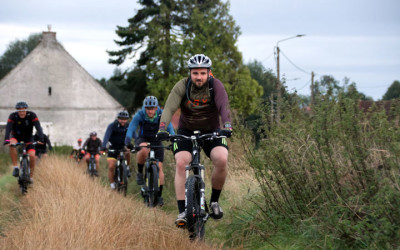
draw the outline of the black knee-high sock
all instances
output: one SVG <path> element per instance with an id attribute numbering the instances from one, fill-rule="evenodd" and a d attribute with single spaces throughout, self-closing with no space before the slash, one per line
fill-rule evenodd
<path id="1" fill-rule="evenodd" d="M 219 190 L 212 188 L 212 191 L 210 203 L 213 202 L 218 202 L 221 192 L 221 190 Z"/>
<path id="2" fill-rule="evenodd" d="M 177 200 L 178 207 L 179 213 L 181 213 L 185 211 L 185 200 Z"/>
<path id="3" fill-rule="evenodd" d="M 139 173 L 143 173 L 144 164 L 137 164 L 138 166 L 138 171 Z"/>
<path id="4" fill-rule="evenodd" d="M 160 185 L 159 190 L 158 196 L 161 197 L 162 195 L 163 185 Z"/>

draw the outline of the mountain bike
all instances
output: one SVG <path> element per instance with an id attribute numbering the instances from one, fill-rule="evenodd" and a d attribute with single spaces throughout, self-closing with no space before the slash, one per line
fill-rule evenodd
<path id="1" fill-rule="evenodd" d="M 128 171 L 129 169 L 125 157 L 124 152 L 125 154 L 125 149 L 115 150 L 117 149 L 108 149 L 109 152 L 114 152 L 118 153 L 116 166 L 115 168 L 114 177 L 114 181 L 116 186 L 116 190 L 119 192 L 123 193 L 124 197 L 125 196 L 127 195 L 128 181 Z"/>
<path id="2" fill-rule="evenodd" d="M 20 188 L 22 195 L 26 195 L 29 184 L 31 184 L 30 173 L 30 163 L 29 156 L 26 150 L 26 146 L 30 144 L 31 143 L 26 143 L 22 141 L 15 144 L 11 144 L 11 146 L 15 147 L 19 146 L 18 151 L 18 152 L 20 156 L 20 173 L 18 179 L 18 183 L 20 186 Z M 37 142 L 32 142 L 33 146 L 37 144 Z"/>
<path id="3" fill-rule="evenodd" d="M 93 178 L 98 176 L 97 168 L 95 158 L 95 154 L 91 153 L 90 157 L 87 171 L 89 175 L 89 176 Z"/>
<path id="4" fill-rule="evenodd" d="M 160 148 L 164 148 L 169 150 L 172 148 L 172 144 L 168 146 L 164 146 L 152 145 L 148 141 L 146 146 L 136 146 L 132 152 L 138 151 L 142 148 L 149 148 L 150 150 L 147 158 L 145 164 L 145 168 L 144 183 L 141 188 L 141 194 L 144 199 L 144 203 L 149 207 L 155 207 L 158 205 L 159 189 L 160 184 L 159 175 L 159 160 L 155 156 L 155 149 Z"/>
<path id="5" fill-rule="evenodd" d="M 200 154 L 203 144 L 202 142 L 206 140 L 212 140 L 220 138 L 226 138 L 226 136 L 220 136 L 217 132 L 204 134 L 199 131 L 194 131 L 192 136 L 179 135 L 181 134 L 170 136 L 170 140 L 174 142 L 181 140 L 188 140 L 192 142 L 193 148 L 191 153 L 192 155 L 192 161 L 185 169 L 186 173 L 185 192 L 185 197 L 186 223 L 185 227 L 189 232 L 190 238 L 193 240 L 197 239 L 204 240 L 205 232 L 205 224 L 209 217 L 209 209 L 205 197 L 205 184 L 204 179 L 205 169 L 204 165 L 200 164 Z M 177 226 L 183 226 L 182 224 Z"/>

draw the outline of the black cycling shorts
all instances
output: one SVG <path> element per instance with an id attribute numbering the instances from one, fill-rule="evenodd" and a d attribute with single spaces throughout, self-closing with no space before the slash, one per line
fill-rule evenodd
<path id="1" fill-rule="evenodd" d="M 108 151 L 107 155 L 107 159 L 111 159 L 110 158 L 117 160 L 119 153 L 120 152 L 112 152 Z M 115 150 L 117 149 L 111 148 L 109 149 Z M 122 149 L 120 148 L 118 149 L 116 150 L 118 150 Z"/>
<path id="2" fill-rule="evenodd" d="M 203 140 L 201 146 L 205 154 L 209 157 L 210 157 L 210 153 L 213 148 L 219 146 L 225 147 L 228 151 L 229 150 L 226 138 L 217 138 L 219 139 L 209 140 Z M 174 155 L 179 152 L 181 151 L 185 151 L 192 152 L 192 142 L 189 140 L 181 140 L 174 142 L 173 149 Z M 184 136 L 189 136 L 194 135 L 192 131 L 185 129 L 182 128 L 178 129 L 177 134 L 186 135 Z"/>
<path id="3" fill-rule="evenodd" d="M 135 140 L 135 145 L 138 146 L 142 143 L 145 142 L 150 142 L 151 144 L 152 145 L 157 146 L 161 146 L 163 145 L 161 141 L 149 141 L 149 140 L 145 138 L 140 137 L 136 139 Z M 161 162 L 163 162 L 164 156 L 164 148 L 157 148 L 155 149 L 154 150 L 155 154 L 155 158 L 159 160 Z"/>

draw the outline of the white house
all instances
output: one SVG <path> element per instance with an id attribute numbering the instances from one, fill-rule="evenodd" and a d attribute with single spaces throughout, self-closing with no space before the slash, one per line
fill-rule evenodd
<path id="1" fill-rule="evenodd" d="M 123 108 L 63 47 L 56 39 L 56 32 L 43 32 L 42 40 L 33 51 L 0 81 L 0 122 L 6 122 L 10 113 L 15 111 L 15 104 L 19 101 L 27 101 L 30 110 L 35 111 L 43 125 L 44 132 L 49 135 L 53 144 L 62 145 L 71 145 L 80 137 L 85 140 L 91 131 L 96 131 L 102 140 L 108 124 L 114 120 L 118 112 Z"/>

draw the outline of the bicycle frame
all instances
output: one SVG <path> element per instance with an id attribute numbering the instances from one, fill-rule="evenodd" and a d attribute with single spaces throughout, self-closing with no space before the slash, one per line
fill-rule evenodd
<path id="1" fill-rule="evenodd" d="M 114 180 L 117 186 L 116 188 L 119 192 L 123 191 L 125 196 L 127 193 L 128 179 L 127 175 L 128 167 L 127 161 L 124 154 L 124 149 L 117 150 L 115 149 L 110 149 L 107 151 L 112 152 L 116 152 L 118 153 L 117 160 L 114 173 Z M 122 177 L 121 175 L 122 172 Z"/>
<path id="2" fill-rule="evenodd" d="M 200 212 L 201 216 L 205 216 L 207 217 L 202 219 L 206 222 L 208 215 L 208 208 L 205 201 L 205 183 L 204 181 L 205 169 L 204 165 L 200 164 L 200 156 L 201 148 L 198 142 L 198 140 L 195 136 L 191 136 L 191 140 L 193 145 L 192 154 L 192 159 L 191 163 L 187 166 L 185 167 L 186 175 L 186 179 L 187 181 L 190 175 L 190 171 L 193 171 L 193 175 L 198 176 L 199 179 L 201 184 L 200 189 L 200 208 L 201 208 Z M 185 207 L 187 207 L 187 198 L 185 198 L 185 203 Z M 185 190 L 185 197 L 187 196 L 187 190 Z"/>
<path id="3" fill-rule="evenodd" d="M 205 198 L 205 184 L 204 179 L 205 173 L 205 169 L 204 165 L 200 164 L 200 154 L 202 147 L 199 141 L 212 140 L 220 138 L 225 138 L 225 136 L 220 136 L 215 132 L 201 135 L 200 131 L 194 131 L 192 136 L 178 135 L 180 134 L 169 137 L 171 141 L 188 140 L 192 142 L 192 153 L 191 151 L 192 158 L 191 162 L 185 168 L 186 173 L 185 192 L 185 207 L 187 219 L 187 229 L 189 230 L 191 239 L 198 238 L 203 240 L 205 231 L 204 226 L 209 216 L 208 207 Z M 190 175 L 192 171 L 194 175 Z M 194 201 L 192 197 L 198 197 L 194 199 Z M 194 203 L 198 202 L 198 206 Z M 199 225 L 197 221 L 201 222 Z"/>
<path id="4" fill-rule="evenodd" d="M 154 146 L 149 142 L 144 146 L 136 146 L 133 151 L 139 151 L 136 149 L 146 148 L 150 149 L 149 153 L 146 159 L 145 166 L 145 184 L 141 188 L 141 193 L 145 203 L 151 207 L 156 206 L 158 202 L 157 197 L 158 199 L 159 184 L 160 180 L 159 179 L 159 160 L 155 156 L 155 149 L 162 148 L 171 149 L 172 145 L 164 146 L 163 145 L 159 146 Z M 155 182 L 158 186 L 153 186 Z M 150 181 L 151 177 L 155 178 Z M 153 169 L 153 165 L 155 166 Z"/>
<path id="5" fill-rule="evenodd" d="M 95 172 L 97 168 L 95 158 L 95 154 L 92 154 L 91 152 L 88 166 L 88 171 L 90 176 L 94 176 L 94 172 Z"/>
<path id="6" fill-rule="evenodd" d="M 21 147 L 17 150 L 19 154 L 19 161 L 20 165 L 21 173 L 18 179 L 18 182 L 21 188 L 22 195 L 23 193 L 24 195 L 27 191 L 28 184 L 30 184 L 30 161 L 29 156 L 27 153 L 26 148 L 27 144 L 22 141 L 15 144 L 11 144 L 11 146 L 15 147 L 19 146 Z M 37 144 L 37 142 L 32 142 L 33 146 Z M 26 161 L 25 163 L 24 165 L 24 161 Z"/>

